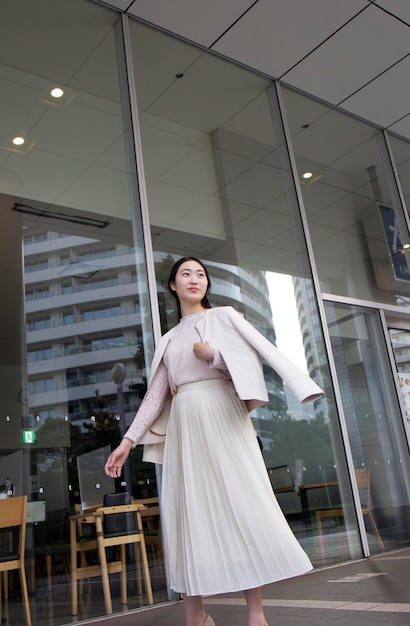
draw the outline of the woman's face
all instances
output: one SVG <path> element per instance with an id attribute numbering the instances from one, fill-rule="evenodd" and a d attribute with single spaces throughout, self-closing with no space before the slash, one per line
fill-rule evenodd
<path id="1" fill-rule="evenodd" d="M 208 281 L 204 268 L 197 262 L 192 260 L 188 260 L 179 267 L 174 281 L 170 283 L 171 289 L 175 290 L 180 301 L 181 306 L 186 303 L 191 305 L 200 304 L 206 293 L 208 286 Z"/>

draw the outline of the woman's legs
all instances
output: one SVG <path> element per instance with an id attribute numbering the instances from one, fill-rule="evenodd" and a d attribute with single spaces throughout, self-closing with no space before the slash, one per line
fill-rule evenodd
<path id="1" fill-rule="evenodd" d="M 262 604 L 262 587 L 250 589 L 244 591 L 245 598 L 247 603 L 248 615 L 248 626 L 267 626 L 267 624 Z"/>
<path id="2" fill-rule="evenodd" d="M 185 609 L 186 622 L 186 626 L 214 626 L 214 623 L 211 617 L 207 615 L 203 606 L 202 596 L 188 596 L 185 594 L 183 594 L 184 605 Z"/>
<path id="3" fill-rule="evenodd" d="M 212 618 L 206 614 L 203 604 L 202 596 L 188 596 L 183 593 L 186 621 L 186 626 L 215 626 Z M 268 626 L 266 620 L 262 604 L 262 587 L 244 590 L 248 613 L 248 626 Z"/>

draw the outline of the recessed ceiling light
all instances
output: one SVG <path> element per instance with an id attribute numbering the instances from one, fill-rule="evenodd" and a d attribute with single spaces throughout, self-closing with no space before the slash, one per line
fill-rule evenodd
<path id="1" fill-rule="evenodd" d="M 62 85 L 52 84 L 48 83 L 45 88 L 41 92 L 39 99 L 40 101 L 49 105 L 60 107 L 64 107 L 68 105 L 75 96 L 76 92 L 68 86 Z"/>
<path id="2" fill-rule="evenodd" d="M 409 249 L 410 247 L 410 243 L 405 243 L 403 246 L 404 249 Z"/>
<path id="3" fill-rule="evenodd" d="M 23 145 L 26 141 L 25 137 L 21 135 L 19 135 L 12 138 L 12 143 L 17 146 L 19 146 Z"/>
<path id="4" fill-rule="evenodd" d="M 316 172 L 308 171 L 304 171 L 301 175 L 299 179 L 300 184 L 309 185 L 317 181 L 322 175 Z"/>
<path id="5" fill-rule="evenodd" d="M 36 141 L 31 138 L 25 131 L 20 130 L 19 132 L 14 134 L 10 136 L 0 143 L 0 148 L 10 151 L 25 154 L 30 151 L 33 146 L 35 145 Z"/>
<path id="6" fill-rule="evenodd" d="M 53 88 L 50 92 L 50 94 L 52 97 L 57 99 L 62 97 L 64 94 L 64 90 L 59 87 L 55 87 L 57 88 Z"/>

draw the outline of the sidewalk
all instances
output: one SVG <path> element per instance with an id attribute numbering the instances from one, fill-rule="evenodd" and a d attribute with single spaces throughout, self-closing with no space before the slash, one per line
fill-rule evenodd
<path id="1" fill-rule="evenodd" d="M 304 576 L 276 583 L 264 588 L 265 613 L 269 626 L 322 626 L 331 624 L 335 626 L 383 625 L 388 626 L 410 624 L 410 548 L 346 564 L 317 570 Z M 184 626 L 183 602 L 179 601 L 130 612 L 78 624 L 95 624 L 99 626 Z M 217 626 L 246 626 L 246 607 L 242 594 L 227 594 L 205 598 L 206 609 L 212 616 Z"/>

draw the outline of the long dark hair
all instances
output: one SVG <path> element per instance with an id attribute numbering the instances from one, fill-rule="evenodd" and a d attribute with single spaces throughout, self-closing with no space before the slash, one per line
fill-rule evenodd
<path id="1" fill-rule="evenodd" d="M 195 257 L 191 256 L 182 257 L 182 258 L 175 262 L 171 270 L 168 281 L 168 288 L 171 294 L 176 300 L 177 303 L 178 319 L 181 319 L 182 315 L 180 303 L 177 293 L 170 286 L 172 282 L 175 282 L 176 277 L 179 267 L 184 263 L 188 261 L 194 261 L 200 265 L 203 269 L 205 273 L 208 282 L 207 289 L 205 295 L 201 301 L 201 305 L 206 309 L 210 309 L 211 305 L 209 302 L 208 297 L 211 287 L 211 282 L 208 271 L 206 267 L 203 262 Z"/>

